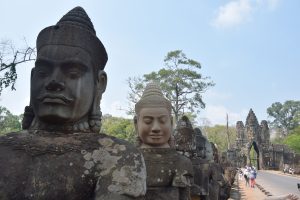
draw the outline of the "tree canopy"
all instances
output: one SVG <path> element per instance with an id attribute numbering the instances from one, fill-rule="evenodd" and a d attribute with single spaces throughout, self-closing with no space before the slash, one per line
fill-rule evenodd
<path id="1" fill-rule="evenodd" d="M 0 135 L 3 134 L 10 132 L 19 131 L 21 130 L 21 122 L 23 117 L 21 114 L 20 116 L 14 115 L 10 112 L 7 108 L 0 106 Z"/>
<path id="2" fill-rule="evenodd" d="M 212 127 L 206 126 L 208 127 L 202 127 L 202 129 L 210 142 L 212 142 L 217 145 L 218 150 L 221 152 L 222 152 L 226 151 L 228 146 L 227 133 L 227 127 L 224 125 L 216 125 Z M 229 141 L 231 145 L 235 143 L 236 135 L 236 131 L 235 127 L 228 127 L 229 137 Z"/>
<path id="3" fill-rule="evenodd" d="M 102 121 L 102 125 L 101 132 L 119 138 L 124 139 L 132 143 L 134 143 L 136 139 L 136 134 L 135 132 L 133 120 L 120 117 L 115 117 L 111 115 L 107 114 L 103 116 Z"/>
<path id="4" fill-rule="evenodd" d="M 273 103 L 267 110 L 268 115 L 275 119 L 271 122 L 271 126 L 282 129 L 285 137 L 288 133 L 299 125 L 300 125 L 300 101 L 298 101 L 288 100 L 283 103 L 277 102 Z"/>
<path id="5" fill-rule="evenodd" d="M 300 153 L 300 126 L 297 127 L 291 131 L 289 135 L 284 139 L 283 143 L 287 145 L 288 146 L 297 153 Z"/>
<path id="6" fill-rule="evenodd" d="M 180 50 L 176 50 L 174 51 L 168 52 L 164 60 L 165 67 L 156 72 L 156 70 L 148 74 L 145 74 L 141 77 L 131 77 L 128 79 L 128 83 L 130 90 L 128 98 L 130 105 L 128 114 L 134 114 L 133 106 L 141 97 L 144 89 L 147 83 L 152 82 L 157 82 L 160 86 L 165 97 L 171 101 L 172 105 L 172 111 L 175 116 L 176 123 L 181 115 L 186 112 L 200 112 L 200 109 L 205 107 L 205 104 L 203 100 L 202 95 L 207 89 L 215 85 L 210 79 L 210 77 L 204 77 L 200 72 L 201 66 L 199 62 L 192 59 L 187 58 L 185 54 Z"/>

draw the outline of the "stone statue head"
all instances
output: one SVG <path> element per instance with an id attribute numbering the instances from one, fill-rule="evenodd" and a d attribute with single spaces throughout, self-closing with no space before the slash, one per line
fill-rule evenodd
<path id="1" fill-rule="evenodd" d="M 141 148 L 170 148 L 170 144 L 172 137 L 172 126 L 171 105 L 170 101 L 165 98 L 162 93 L 158 85 L 154 83 L 149 83 L 146 87 L 140 100 L 136 103 L 135 108 L 135 112 L 136 114 L 134 122 L 136 131 L 138 134 L 139 139 Z"/>
<path id="2" fill-rule="evenodd" d="M 63 16 L 56 25 L 47 27 L 40 32 L 37 39 L 37 58 L 31 74 L 31 85 L 30 106 L 24 114 L 25 118 L 22 128 L 36 129 L 52 131 L 62 131 L 99 132 L 101 119 L 100 102 L 102 95 L 106 88 L 107 76 L 103 70 L 107 61 L 107 54 L 103 45 L 96 35 L 92 22 L 82 7 L 76 7 Z M 33 118 L 28 120 L 26 116 Z"/>
<path id="3" fill-rule="evenodd" d="M 192 124 L 187 116 L 183 115 L 181 118 L 177 123 L 176 130 L 173 132 L 176 134 L 174 134 L 176 146 L 176 150 L 177 150 L 190 153 L 189 154 L 189 155 L 193 155 L 194 154 L 196 149 L 195 132 L 192 126 Z"/>
<path id="4" fill-rule="evenodd" d="M 205 144 L 207 139 L 204 137 L 200 129 L 201 128 L 196 128 L 194 129 L 195 133 L 196 147 L 196 155 L 199 157 L 205 158 L 206 154 L 206 149 Z"/>

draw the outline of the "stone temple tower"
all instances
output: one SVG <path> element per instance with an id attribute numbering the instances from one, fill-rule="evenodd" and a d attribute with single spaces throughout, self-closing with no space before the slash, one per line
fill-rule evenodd
<path id="1" fill-rule="evenodd" d="M 245 130 L 246 128 L 246 135 L 249 143 L 250 142 L 256 141 L 258 142 L 259 135 L 260 131 L 260 127 L 257 119 L 255 114 L 254 113 L 252 109 L 251 108 L 246 119 Z"/>
<path id="2" fill-rule="evenodd" d="M 248 141 L 245 134 L 245 127 L 242 121 L 237 121 L 236 126 L 237 136 L 236 143 L 238 148 L 240 148 L 244 146 L 247 142 Z"/>
<path id="3" fill-rule="evenodd" d="M 240 167 L 244 167 L 246 165 L 253 165 L 257 167 L 257 169 L 282 169 L 286 165 L 290 166 L 295 164 L 300 166 L 300 155 L 296 154 L 291 150 L 287 146 L 279 144 L 271 144 L 270 139 L 270 131 L 266 120 L 262 120 L 260 124 L 259 124 L 256 116 L 252 109 L 250 109 L 244 126 L 243 121 L 238 121 L 236 124 L 236 134 L 237 132 L 236 144 L 232 151 L 236 151 L 235 159 L 230 160 L 234 160 L 236 165 Z M 255 150 L 256 154 L 250 156 L 251 149 Z"/>
<path id="4" fill-rule="evenodd" d="M 244 164 L 251 165 L 253 164 L 253 160 L 251 160 L 250 155 L 250 151 L 253 147 L 255 151 L 257 156 L 258 157 L 254 158 L 257 162 L 257 168 L 262 168 L 264 167 L 263 156 L 267 150 L 270 142 L 270 137 L 269 128 L 266 120 L 264 120 L 259 124 L 256 116 L 252 109 L 251 108 L 246 119 L 245 127 L 242 121 L 238 121 L 236 125 L 237 135 L 236 146 L 240 149 L 241 155 L 244 159 L 243 160 Z"/>

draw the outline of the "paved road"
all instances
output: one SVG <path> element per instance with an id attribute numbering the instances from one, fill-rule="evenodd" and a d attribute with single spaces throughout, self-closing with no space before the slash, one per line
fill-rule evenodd
<path id="1" fill-rule="evenodd" d="M 296 195 L 300 196 L 300 192 L 297 188 L 297 183 L 300 183 L 300 178 L 298 177 L 294 177 L 286 175 L 264 171 L 259 171 L 257 177 L 256 182 L 261 185 L 264 189 L 270 192 L 273 196 L 282 195 L 290 193 L 296 194 Z"/>

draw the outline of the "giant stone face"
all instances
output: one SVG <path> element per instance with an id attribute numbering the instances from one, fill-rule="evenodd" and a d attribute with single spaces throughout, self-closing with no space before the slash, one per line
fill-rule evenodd
<path id="1" fill-rule="evenodd" d="M 79 47 L 52 45 L 47 45 L 40 49 L 37 58 L 35 66 L 32 73 L 31 84 L 31 99 L 35 115 L 42 121 L 50 123 L 62 123 L 75 122 L 87 116 L 93 102 L 94 90 L 94 72 L 92 66 L 91 56 L 86 51 Z"/>

